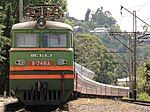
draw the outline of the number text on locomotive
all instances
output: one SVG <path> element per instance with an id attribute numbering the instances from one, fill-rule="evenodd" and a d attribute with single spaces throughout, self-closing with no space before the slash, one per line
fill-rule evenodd
<path id="1" fill-rule="evenodd" d="M 31 54 L 31 57 L 34 58 L 48 58 L 52 57 L 52 54 Z"/>

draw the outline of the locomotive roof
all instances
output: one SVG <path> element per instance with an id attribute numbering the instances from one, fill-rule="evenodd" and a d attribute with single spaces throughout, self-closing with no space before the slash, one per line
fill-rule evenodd
<path id="1" fill-rule="evenodd" d="M 64 23 L 53 21 L 46 21 L 46 27 L 44 28 L 49 29 L 67 29 L 72 30 L 72 27 L 69 25 Z M 24 22 L 13 25 L 12 29 L 33 29 L 37 28 L 36 23 L 37 25 L 37 21 L 31 21 L 29 22 Z"/>

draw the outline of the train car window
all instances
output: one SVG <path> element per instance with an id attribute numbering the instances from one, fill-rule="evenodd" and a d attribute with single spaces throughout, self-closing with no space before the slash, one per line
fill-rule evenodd
<path id="1" fill-rule="evenodd" d="M 17 41 L 17 47 L 38 47 L 38 42 L 39 34 L 18 34 L 16 35 Z"/>
<path id="2" fill-rule="evenodd" d="M 71 31 L 71 46 L 74 47 L 73 38 L 73 33 Z"/>
<path id="3" fill-rule="evenodd" d="M 56 34 L 58 35 L 52 34 L 45 34 L 43 35 L 44 41 L 44 47 L 66 47 L 67 46 L 66 43 L 67 43 L 66 40 L 66 35 L 64 34 Z"/>

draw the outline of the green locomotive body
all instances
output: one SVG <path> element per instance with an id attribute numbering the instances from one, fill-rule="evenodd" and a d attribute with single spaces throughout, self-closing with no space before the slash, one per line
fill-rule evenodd
<path id="1" fill-rule="evenodd" d="M 45 21 L 45 25 L 41 27 L 37 21 L 29 21 L 31 22 L 26 22 L 15 24 L 12 28 L 12 47 L 10 50 L 10 88 L 14 93 L 18 99 L 26 105 L 58 105 L 63 102 L 65 102 L 74 89 L 73 85 L 74 81 L 74 67 L 73 63 L 74 57 L 73 53 L 72 32 L 72 28 L 68 25 L 64 23 L 51 21 Z"/>

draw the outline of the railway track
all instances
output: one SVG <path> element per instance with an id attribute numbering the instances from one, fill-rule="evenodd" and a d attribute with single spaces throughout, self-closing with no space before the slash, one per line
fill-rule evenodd
<path id="1" fill-rule="evenodd" d="M 121 101 L 135 104 L 140 105 L 146 106 L 150 106 L 150 101 L 146 101 L 136 100 L 137 101 L 130 99 L 122 99 Z"/>
<path id="2" fill-rule="evenodd" d="M 23 105 L 17 102 L 17 103 L 10 104 L 6 105 L 5 105 L 4 109 L 5 108 L 4 112 L 69 112 L 68 109 L 68 105 L 66 104 L 59 106 L 61 107 L 56 108 L 56 107 L 42 106 L 34 106 L 26 107 Z"/>
<path id="3" fill-rule="evenodd" d="M 20 108 L 17 104 L 17 106 L 11 106 L 12 109 L 13 107 L 13 110 L 10 110 L 10 107 L 9 105 L 9 109 L 8 109 L 5 111 L 3 112 L 69 112 L 70 109 L 67 109 L 71 107 L 68 106 L 68 102 L 67 104 L 64 104 L 58 108 L 54 110 L 55 109 L 49 109 L 48 105 L 47 107 L 45 106 L 46 107 L 42 106 L 43 107 L 38 106 L 34 107 L 36 106 L 32 107 L 28 108 L 29 107 L 26 108 L 22 106 L 22 108 L 20 105 Z M 150 102 L 146 101 L 138 101 L 140 100 L 135 101 L 130 99 L 122 99 L 117 101 L 121 101 L 124 102 L 129 103 L 129 105 L 131 104 L 135 104 L 144 106 L 148 106 L 146 107 L 150 106 Z M 53 108 L 55 108 L 54 106 Z"/>
<path id="4" fill-rule="evenodd" d="M 3 112 L 70 112 L 59 108 L 55 110 L 49 110 L 43 109 L 39 110 L 35 109 L 36 110 L 31 109 L 33 110 L 29 110 L 24 108 L 17 110 L 15 108 L 15 111 L 13 110 L 5 111 Z"/>
<path id="5" fill-rule="evenodd" d="M 23 108 L 24 109 L 21 109 L 14 112 L 69 112 L 69 111 L 59 108 L 58 108 L 55 110 L 48 110 L 42 111 L 44 110 L 40 111 L 42 110 L 36 111 L 38 110 L 32 111 L 28 110 Z"/>

